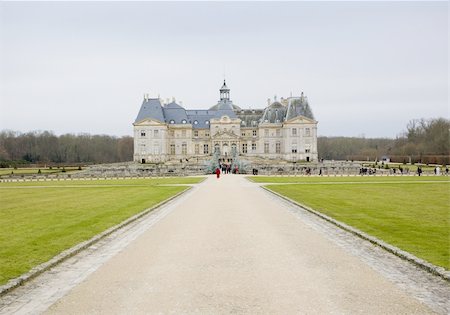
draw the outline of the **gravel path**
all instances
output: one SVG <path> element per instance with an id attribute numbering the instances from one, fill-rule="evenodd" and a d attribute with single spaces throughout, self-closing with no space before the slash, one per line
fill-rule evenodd
<path id="1" fill-rule="evenodd" d="M 92 249 L 68 264 L 61 272 L 53 271 L 47 280 L 37 279 L 9 297 L 0 313 L 39 313 L 44 310 L 49 314 L 180 314 L 226 314 L 230 313 L 261 314 L 424 314 L 448 312 L 448 284 L 426 274 L 393 256 L 334 227 L 308 213 L 303 212 L 273 196 L 241 176 L 225 175 L 218 180 L 212 176 L 179 199 L 165 206 L 150 217 L 113 239 Z M 65 272 L 71 280 L 57 280 Z M 48 292 L 55 289 L 52 280 L 60 285 L 53 294 Z M 73 268 L 83 263 L 85 268 Z M 86 272 L 86 261 L 91 268 Z"/>

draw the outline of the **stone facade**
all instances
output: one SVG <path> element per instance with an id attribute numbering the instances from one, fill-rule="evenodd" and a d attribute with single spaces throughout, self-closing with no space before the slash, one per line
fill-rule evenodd
<path id="1" fill-rule="evenodd" d="M 317 161 L 317 122 L 314 118 L 306 96 L 283 98 L 279 101 L 268 101 L 268 106 L 264 109 L 243 109 L 233 104 L 230 98 L 230 91 L 225 82 L 220 90 L 220 99 L 218 103 L 207 110 L 187 110 L 174 101 L 164 103 L 161 99 L 145 97 L 138 115 L 134 123 L 134 161 L 142 163 L 156 163 L 190 158 L 206 159 L 217 151 L 221 159 L 230 160 L 234 154 L 238 154 L 242 159 L 263 158 L 290 161 Z"/>

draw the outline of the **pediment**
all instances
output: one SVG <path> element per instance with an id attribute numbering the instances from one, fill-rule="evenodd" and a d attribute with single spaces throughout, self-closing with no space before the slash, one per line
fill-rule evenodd
<path id="1" fill-rule="evenodd" d="M 158 120 L 149 118 L 147 118 L 135 123 L 132 125 L 137 126 L 156 126 L 165 125 L 165 122 L 162 122 Z"/>
<path id="2" fill-rule="evenodd" d="M 212 138 L 215 139 L 237 139 L 240 137 L 234 133 L 230 131 L 225 131 L 227 132 L 221 131 L 218 132 L 212 135 Z"/>
<path id="3" fill-rule="evenodd" d="M 300 116 L 295 117 L 289 120 L 284 122 L 284 124 L 306 124 L 317 123 L 317 121 L 313 119 L 303 116 L 300 115 Z"/>

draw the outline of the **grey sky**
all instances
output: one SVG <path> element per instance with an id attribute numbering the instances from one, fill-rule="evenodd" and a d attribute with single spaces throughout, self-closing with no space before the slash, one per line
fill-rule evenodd
<path id="1" fill-rule="evenodd" d="M 138 112 L 144 93 L 181 100 L 186 108 L 208 108 L 217 102 L 224 72 L 234 103 L 244 108 L 264 108 L 268 98 L 297 95 L 302 91 L 307 95 L 317 120 L 320 135 L 337 136 L 395 137 L 412 118 L 449 117 L 448 94 L 448 2 L 442 2 L 236 2 L 228 3 L 218 2 L 176 3 L 144 2 L 0 2 L 0 129 L 25 130 L 51 130 L 58 134 L 86 132 L 96 134 L 131 135 L 133 122 Z"/>

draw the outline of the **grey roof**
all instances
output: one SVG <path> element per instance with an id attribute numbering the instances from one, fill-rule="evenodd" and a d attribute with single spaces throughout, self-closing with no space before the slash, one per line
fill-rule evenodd
<path id="1" fill-rule="evenodd" d="M 285 106 L 278 102 L 274 102 L 264 110 L 264 112 L 263 116 L 261 120 L 262 123 L 281 123 L 285 120 L 286 108 Z"/>
<path id="2" fill-rule="evenodd" d="M 172 120 L 175 124 L 182 124 L 185 119 L 186 123 L 189 123 L 186 111 L 183 107 L 178 104 L 175 103 L 175 102 L 171 102 L 173 103 L 168 104 L 163 107 L 163 110 L 166 124 L 167 123 L 171 123 Z"/>
<path id="3" fill-rule="evenodd" d="M 300 97 L 298 97 L 290 99 L 288 106 L 286 117 L 286 121 L 299 116 L 304 116 L 311 119 L 314 119 L 314 116 L 310 107 L 308 103 L 307 97 L 303 95 L 303 91 Z"/>
<path id="4" fill-rule="evenodd" d="M 210 119 L 215 117 L 215 111 L 203 110 L 186 110 L 187 115 L 189 120 L 191 123 L 193 128 L 196 129 L 202 129 L 209 128 Z"/>
<path id="5" fill-rule="evenodd" d="M 220 100 L 216 105 L 212 106 L 209 110 L 240 110 L 242 109 L 238 106 L 233 104 L 231 100 L 222 99 L 224 100 Z"/>
<path id="6" fill-rule="evenodd" d="M 142 104 L 139 112 L 138 115 L 135 120 L 135 123 L 139 122 L 147 118 L 150 118 L 155 119 L 162 122 L 165 122 L 163 111 L 159 99 L 155 98 L 156 99 L 145 99 Z"/>

